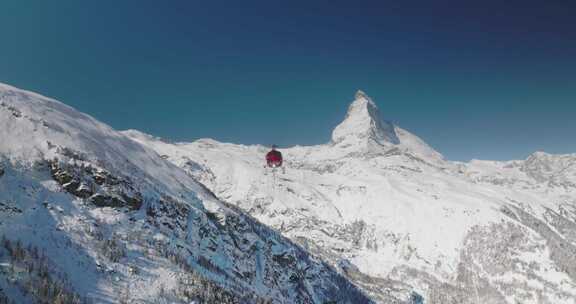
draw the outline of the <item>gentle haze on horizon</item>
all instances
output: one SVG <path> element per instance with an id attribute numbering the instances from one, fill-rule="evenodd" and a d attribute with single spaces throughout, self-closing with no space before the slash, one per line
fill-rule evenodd
<path id="1" fill-rule="evenodd" d="M 309 145 L 328 142 L 332 130 L 342 119 L 357 89 L 362 89 L 375 100 L 384 118 L 418 135 L 450 160 L 491 159 L 521 159 L 538 150 L 554 153 L 576 153 L 576 3 L 572 2 L 498 1 L 477 3 L 458 1 L 410 1 L 386 4 L 381 1 L 303 1 L 289 2 L 253 1 L 96 1 L 54 1 L 8 0 L 0 3 L 0 81 L 58 99 L 118 129 L 137 129 L 153 135 L 184 142 L 207 137 L 222 141 L 249 144 Z"/>

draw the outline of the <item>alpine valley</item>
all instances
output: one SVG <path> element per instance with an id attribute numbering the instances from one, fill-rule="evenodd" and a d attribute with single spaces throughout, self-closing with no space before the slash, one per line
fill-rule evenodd
<path id="1" fill-rule="evenodd" d="M 357 92 L 344 120 L 333 130 L 331 142 L 315 146 L 297 146 L 280 150 L 284 156 L 284 171 L 263 168 L 263 158 L 269 148 L 257 145 L 247 146 L 202 139 L 189 143 L 175 143 L 132 130 L 120 132 L 53 99 L 5 85 L 0 87 L 0 303 L 394 303 L 481 304 L 576 303 L 576 155 L 553 155 L 538 151 L 525 160 L 452 162 L 448 160 L 415 135 L 382 119 L 376 104 L 364 92 Z"/>

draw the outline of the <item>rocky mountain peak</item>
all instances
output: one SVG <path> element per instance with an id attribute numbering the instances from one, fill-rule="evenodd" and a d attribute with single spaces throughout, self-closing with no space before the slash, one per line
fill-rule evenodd
<path id="1" fill-rule="evenodd" d="M 364 99 L 365 99 L 369 100 L 370 98 L 365 92 L 361 90 L 357 90 L 356 94 L 355 95 L 355 100 Z"/>
<path id="2" fill-rule="evenodd" d="M 376 143 L 381 145 L 398 144 L 399 140 L 394 128 L 393 124 L 382 120 L 378 107 L 367 94 L 360 90 L 355 93 L 355 100 L 350 104 L 344 121 L 335 128 L 332 134 L 332 141 L 334 144 L 359 145 L 364 145 L 370 143 Z"/>

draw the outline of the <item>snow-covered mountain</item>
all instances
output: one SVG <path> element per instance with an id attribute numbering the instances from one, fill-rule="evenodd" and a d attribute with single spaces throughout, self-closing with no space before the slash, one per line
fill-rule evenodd
<path id="1" fill-rule="evenodd" d="M 487 161 L 451 162 L 410 132 L 381 119 L 377 106 L 365 93 L 359 91 L 350 106 L 345 120 L 334 129 L 330 143 L 316 146 L 298 146 L 280 150 L 285 156 L 286 172 L 272 173 L 263 167 L 263 157 L 268 149 L 262 146 L 244 146 L 203 139 L 190 143 L 172 143 L 132 130 L 123 132 L 135 141 L 151 148 L 209 188 L 220 199 L 237 206 L 328 262 L 380 303 L 393 303 L 390 297 L 401 299 L 411 298 L 414 303 L 533 303 L 576 304 L 576 155 L 553 155 L 537 152 L 525 160 L 503 162 Z"/>
<path id="2" fill-rule="evenodd" d="M 261 224 L 243 211 L 222 201 L 185 171 L 163 158 L 150 148 L 142 145 L 110 127 L 55 100 L 0 83 L 0 303 L 191 303 L 372 303 L 367 297 L 333 268 L 277 232 Z"/>

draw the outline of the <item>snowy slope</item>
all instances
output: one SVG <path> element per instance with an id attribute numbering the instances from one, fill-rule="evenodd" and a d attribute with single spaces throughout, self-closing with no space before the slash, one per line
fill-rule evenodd
<path id="1" fill-rule="evenodd" d="M 407 131 L 382 120 L 375 103 L 364 92 L 357 92 L 344 120 L 334 129 L 331 143 L 323 145 L 280 149 L 286 160 L 286 172 L 275 176 L 263 168 L 263 155 L 268 151 L 266 147 L 229 144 L 206 139 L 190 143 L 170 143 L 134 130 L 124 132 L 127 136 L 153 149 L 211 189 L 218 197 L 239 207 L 330 262 L 349 278 L 383 304 L 388 294 L 404 297 L 414 292 L 424 297 L 426 303 L 576 303 L 576 155 L 554 155 L 536 153 L 526 160 L 506 162 L 474 161 L 467 163 L 450 162 L 419 138 Z"/>
<path id="2" fill-rule="evenodd" d="M 160 157 L 154 150 L 144 146 L 90 117 L 52 99 L 6 85 L 0 84 L 0 232 L 2 239 L 0 246 L 0 302 L 9 299 L 18 303 L 37 303 L 188 303 L 195 300 L 204 303 L 323 303 L 335 300 L 345 303 L 371 303 L 368 299 L 336 271 L 275 231 L 264 226 L 242 211 L 216 198 L 213 193 L 180 168 Z"/>

